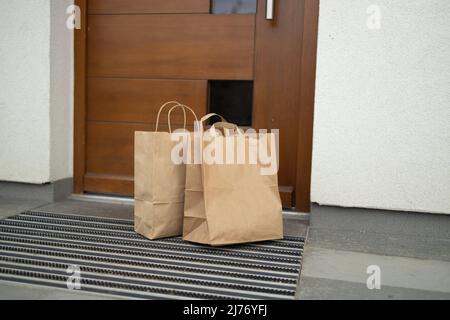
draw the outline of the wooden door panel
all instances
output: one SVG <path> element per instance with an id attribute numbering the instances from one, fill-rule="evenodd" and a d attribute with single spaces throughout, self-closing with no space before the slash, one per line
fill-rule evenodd
<path id="1" fill-rule="evenodd" d="M 196 113 L 199 117 L 205 114 L 207 109 L 207 81 L 201 80 L 162 80 L 140 79 L 98 78 L 88 78 L 88 120 L 144 123 L 155 124 L 158 111 L 162 104 L 168 101 L 176 100 L 190 106 Z M 183 124 L 183 117 L 181 112 L 175 111 L 172 117 L 172 123 Z M 160 123 L 167 123 L 167 117 L 165 113 L 161 116 Z M 188 118 L 189 123 L 193 121 L 193 118 L 189 113 Z"/>
<path id="2" fill-rule="evenodd" d="M 139 14 L 162 13 L 209 13 L 210 9 L 210 0 L 131 0 L 89 0 L 88 11 L 89 14 Z"/>
<path id="3" fill-rule="evenodd" d="M 89 17 L 88 38 L 88 76 L 93 77 L 123 77 L 146 78 L 179 79 L 231 79 L 248 80 L 253 79 L 255 15 L 250 15 L 168 14 L 164 15 L 93 15 Z"/>
<path id="4" fill-rule="evenodd" d="M 300 103 L 302 41 L 303 28 L 302 24 L 304 4 L 302 0 L 284 0 L 282 4 L 277 6 L 275 21 L 266 21 L 264 9 L 258 11 L 256 23 L 255 68 L 254 93 L 254 124 L 255 128 L 280 129 L 280 161 L 279 184 L 287 187 L 296 185 L 298 132 L 298 119 Z M 265 0 L 259 0 L 258 4 L 259 8 L 265 5 Z M 284 197 L 287 200 L 294 197 Z"/>

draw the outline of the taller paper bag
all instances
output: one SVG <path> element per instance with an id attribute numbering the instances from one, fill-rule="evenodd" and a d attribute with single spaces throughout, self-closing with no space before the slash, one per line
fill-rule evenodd
<path id="1" fill-rule="evenodd" d="M 206 244 L 215 246 L 283 238 L 282 207 L 278 188 L 277 171 L 263 174 L 263 166 L 259 160 L 255 163 L 250 163 L 249 151 L 257 149 L 260 139 L 267 139 L 268 143 L 267 148 L 273 151 L 273 143 L 272 134 L 258 138 L 236 134 L 225 136 L 213 134 L 214 128 L 205 131 L 202 141 L 201 164 L 187 164 L 186 173 L 185 208 L 184 216 L 183 239 L 188 241 Z M 232 161 L 222 164 L 205 161 L 205 155 L 212 144 L 216 143 L 216 151 L 222 147 L 224 158 L 231 158 L 229 153 L 233 149 L 237 152 L 238 144 L 235 139 L 237 135 L 241 138 L 241 146 L 245 147 L 246 160 L 239 164 Z M 219 123 L 218 126 L 229 127 L 231 124 Z M 235 138 L 234 146 L 230 141 Z"/>
<path id="2" fill-rule="evenodd" d="M 172 141 L 170 132 L 157 132 L 160 115 L 165 108 L 171 107 L 168 116 L 169 131 L 171 131 L 170 114 L 174 108 L 182 108 L 186 125 L 186 110 L 191 111 L 197 121 L 195 113 L 191 109 L 176 102 L 169 102 L 162 106 L 159 112 L 155 132 L 135 132 L 135 231 L 140 234 L 150 239 L 182 235 L 182 231 L 184 200 L 185 179 L 186 169 L 185 164 L 175 164 L 171 158 L 171 152 L 176 143 Z"/>

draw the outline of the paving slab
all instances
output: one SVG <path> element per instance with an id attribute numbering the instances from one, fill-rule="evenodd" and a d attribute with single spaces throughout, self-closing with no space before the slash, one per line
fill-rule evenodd
<path id="1" fill-rule="evenodd" d="M 428 234 L 420 234 L 412 235 L 372 232 L 364 231 L 346 230 L 342 230 L 326 228 L 315 228 L 313 227 L 309 229 L 308 242 L 310 246 L 336 250 L 378 254 L 383 255 L 435 260 L 450 261 L 450 238 L 438 238 Z"/>
<path id="2" fill-rule="evenodd" d="M 431 291 L 386 286 L 382 286 L 380 290 L 377 289 L 369 290 L 365 284 L 346 281 L 309 277 L 302 277 L 302 281 L 299 290 L 297 298 L 303 300 L 450 300 L 450 294 L 446 293 Z"/>
<path id="3" fill-rule="evenodd" d="M 368 266 L 377 266 L 380 270 L 380 282 L 381 286 L 445 293 L 450 295 L 450 262 L 434 260 L 425 260 L 421 259 L 387 256 L 346 251 L 342 251 L 306 246 L 303 260 L 302 279 L 309 278 L 314 278 L 343 281 L 361 284 L 366 287 L 366 283 L 369 276 L 368 271 Z M 300 285 L 300 291 L 306 284 L 302 282 Z"/>
<path id="4" fill-rule="evenodd" d="M 10 198 L 0 197 L 0 219 L 5 218 L 16 215 L 25 211 L 40 207 L 48 203 L 49 202 L 37 200 L 27 200 Z"/>

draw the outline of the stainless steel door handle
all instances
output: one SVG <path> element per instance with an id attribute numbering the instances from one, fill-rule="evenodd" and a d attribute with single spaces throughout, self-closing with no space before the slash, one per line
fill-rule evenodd
<path id="1" fill-rule="evenodd" d="M 274 1 L 276 0 L 266 0 L 266 20 L 274 20 Z"/>

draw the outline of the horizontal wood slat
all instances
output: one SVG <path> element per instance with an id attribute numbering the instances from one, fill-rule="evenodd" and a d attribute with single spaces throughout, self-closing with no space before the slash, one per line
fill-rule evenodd
<path id="1" fill-rule="evenodd" d="M 221 15 L 199 14 L 184 14 L 168 15 L 106 15 L 90 16 L 88 30 L 88 76 L 93 77 L 117 77 L 171 79 L 212 79 L 249 80 L 253 79 L 255 20 L 255 15 Z"/>
<path id="2" fill-rule="evenodd" d="M 87 173 L 84 178 L 85 186 L 85 191 L 92 192 L 109 193 L 132 196 L 134 192 L 134 131 L 150 131 L 154 130 L 154 125 L 138 124 L 112 123 L 107 123 L 92 121 L 87 122 Z M 280 187 L 280 194 L 284 208 L 292 208 L 293 187 Z M 167 131 L 167 126 L 163 125 L 160 131 Z"/>
<path id="3" fill-rule="evenodd" d="M 134 131 L 149 131 L 154 130 L 154 126 L 149 125 L 129 124 L 106 123 L 88 122 L 87 127 L 87 143 L 86 147 L 87 161 L 87 173 L 96 174 L 106 174 L 124 176 L 134 176 L 133 160 L 134 152 Z"/>
<path id="4" fill-rule="evenodd" d="M 88 13 L 91 14 L 138 14 L 161 13 L 210 13 L 210 0 L 89 0 Z"/>
<path id="5" fill-rule="evenodd" d="M 90 192 L 112 194 L 127 196 L 133 196 L 134 192 L 134 180 L 133 176 L 120 176 L 106 175 L 86 174 L 84 178 L 85 184 L 85 191 Z"/>
<path id="6" fill-rule="evenodd" d="M 144 123 L 156 123 L 157 115 L 160 108 L 165 102 L 175 100 L 192 108 L 199 118 L 205 114 L 207 110 L 207 81 L 201 80 L 158 80 L 136 79 L 98 78 L 88 78 L 88 120 L 109 121 Z M 183 123 L 182 111 L 173 111 L 172 119 L 172 123 Z M 161 123 L 167 123 L 167 115 L 169 108 L 161 115 Z M 191 122 L 195 119 L 188 111 L 188 121 Z"/>
<path id="7" fill-rule="evenodd" d="M 86 171 L 89 174 L 120 176 L 134 176 L 134 131 L 155 131 L 155 124 L 138 124 L 107 122 L 102 122 L 88 121 L 87 126 L 87 135 L 86 152 L 87 156 Z M 168 132 L 168 125 L 161 125 L 159 131 Z M 189 126 L 187 130 L 193 130 L 193 126 Z M 174 126 L 174 130 L 180 126 Z"/>
<path id="8" fill-rule="evenodd" d="M 152 131 L 154 126 L 141 124 L 107 123 L 89 121 L 87 127 L 87 173 L 84 178 L 85 190 L 89 192 L 95 192 L 127 195 L 132 196 L 134 191 L 134 131 Z M 292 206 L 294 188 L 289 186 L 280 186 L 280 193 L 281 199 L 284 208 L 291 208 Z M 167 126 L 162 125 L 160 131 L 167 131 Z"/>
<path id="9" fill-rule="evenodd" d="M 134 176 L 121 176 L 107 175 L 87 174 L 85 177 L 85 190 L 89 192 L 106 193 L 116 194 L 126 196 L 134 196 Z M 292 209 L 293 191 L 292 193 L 293 187 L 286 187 L 280 186 L 280 195 L 282 202 L 283 208 L 288 209 Z"/>

